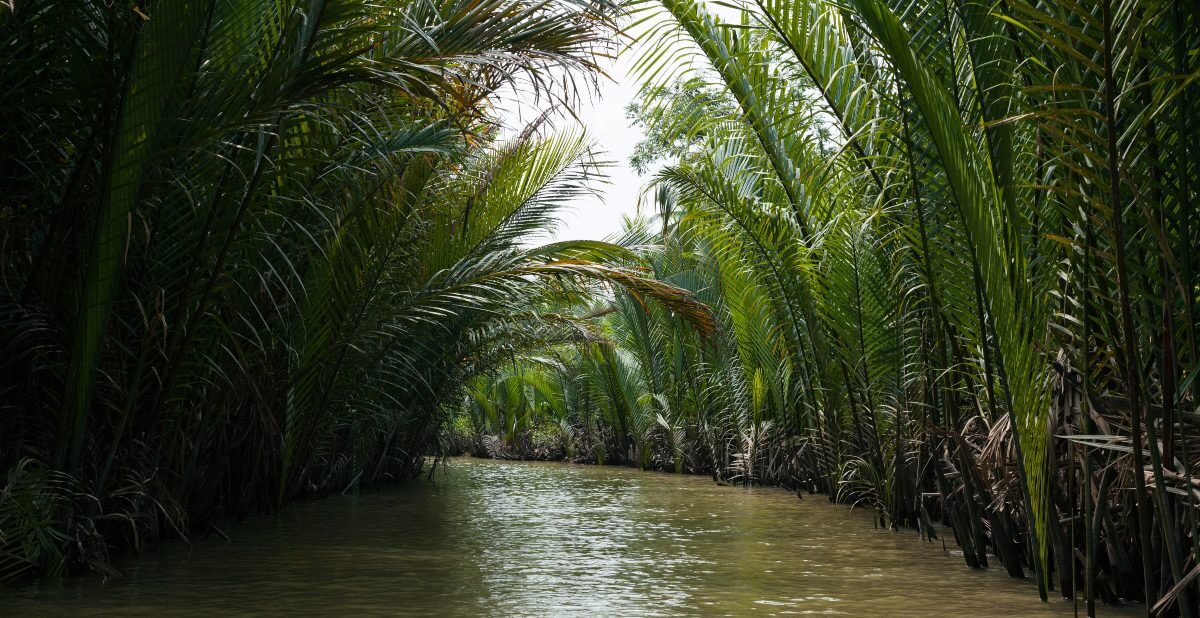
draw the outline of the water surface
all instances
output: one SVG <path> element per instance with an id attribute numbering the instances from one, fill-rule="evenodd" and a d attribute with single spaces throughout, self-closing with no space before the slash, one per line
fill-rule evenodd
<path id="1" fill-rule="evenodd" d="M 294 505 L 275 517 L 257 518 L 227 529 L 234 541 L 206 540 L 190 547 L 175 542 L 117 565 L 124 576 L 104 582 L 96 577 L 73 578 L 59 584 L 33 584 L 0 598 L 0 615 L 112 614 L 155 615 L 349 614 L 478 616 L 823 614 L 861 616 L 994 616 L 1073 615 L 1071 601 L 1040 602 L 1032 580 L 1012 580 L 1000 569 L 972 571 L 937 543 L 922 543 L 914 532 L 875 531 L 868 513 L 830 504 L 821 496 L 798 498 L 785 490 L 720 487 L 707 478 L 641 472 L 625 468 L 454 459 L 445 475 L 390 490 Z M 1101 615 L 1140 615 L 1131 608 L 1100 607 Z"/>

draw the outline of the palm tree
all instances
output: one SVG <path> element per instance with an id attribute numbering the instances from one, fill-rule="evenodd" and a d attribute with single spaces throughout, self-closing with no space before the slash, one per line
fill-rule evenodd
<path id="1" fill-rule="evenodd" d="M 985 567 L 993 554 L 1013 576 L 1034 569 L 1044 597 L 1056 583 L 1066 597 L 1081 589 L 1093 614 L 1095 597 L 1144 599 L 1152 610 L 1195 615 L 1194 575 L 1197 571 L 1194 412 L 1197 400 L 1196 279 L 1196 96 L 1197 7 L 1186 3 L 983 0 L 911 1 L 760 0 L 721 5 L 719 15 L 695 0 L 635 2 L 643 98 L 633 109 L 650 139 L 638 150 L 638 166 L 666 157 L 651 192 L 660 211 L 651 262 L 657 277 L 691 289 L 712 308 L 722 329 L 707 343 L 666 316 L 609 320 L 613 343 L 639 358 L 646 396 L 665 398 L 663 425 L 697 437 L 713 454 L 706 469 L 715 475 L 821 488 L 838 500 L 871 504 L 885 526 L 911 525 L 933 535 L 935 517 L 951 526 L 969 565 Z M 759 475 L 757 460 L 789 462 Z M 681 359 L 686 371 L 671 372 L 666 359 Z M 766 419 L 780 436 L 763 438 Z"/>
<path id="2" fill-rule="evenodd" d="M 0 444 L 7 481 L 0 503 L 0 577 L 84 566 L 106 568 L 109 549 L 135 548 L 147 539 L 210 529 L 218 519 L 278 508 L 294 498 L 407 478 L 435 445 L 442 403 L 455 399 L 471 376 L 538 338 L 529 325 L 548 323 L 537 298 L 579 296 L 592 285 L 615 285 L 704 323 L 708 313 L 684 291 L 630 270 L 625 249 L 593 241 L 526 246 L 524 236 L 551 224 L 556 208 L 582 194 L 599 171 L 582 133 L 547 134 L 538 124 L 505 139 L 491 110 L 504 87 L 545 90 L 551 81 L 574 80 L 586 88 L 612 38 L 614 6 L 585 2 L 362 2 L 342 0 L 108 3 L 41 1 L 1 9 L 6 91 L 2 109 L 5 195 L 0 303 L 5 428 Z"/>

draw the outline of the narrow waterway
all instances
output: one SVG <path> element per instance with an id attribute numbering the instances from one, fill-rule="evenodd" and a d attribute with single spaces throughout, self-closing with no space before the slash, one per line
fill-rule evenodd
<path id="1" fill-rule="evenodd" d="M 189 546 L 174 543 L 118 565 L 124 576 L 104 582 L 94 577 L 73 578 L 58 584 L 32 584 L 0 599 L 0 615 L 103 614 L 171 615 L 290 614 L 331 615 L 663 615 L 836 614 L 856 616 L 999 616 L 1072 615 L 1071 601 L 1039 602 L 1033 581 L 1012 580 L 1000 570 L 972 571 L 937 544 L 922 543 L 915 534 L 874 531 L 869 513 L 832 505 L 819 495 L 801 500 L 786 490 L 721 487 L 706 478 L 641 472 L 625 468 L 455 459 L 436 480 L 352 497 L 336 497 L 291 507 L 278 516 L 253 519 L 230 529 L 233 543 L 212 539 Z M 1102 615 L 1140 615 L 1134 608 L 1101 608 Z"/>

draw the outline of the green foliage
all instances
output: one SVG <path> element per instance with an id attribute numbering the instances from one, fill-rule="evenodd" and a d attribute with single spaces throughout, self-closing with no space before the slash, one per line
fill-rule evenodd
<path id="1" fill-rule="evenodd" d="M 599 327 L 611 344 L 588 342 L 563 372 L 599 384 L 598 397 L 573 399 L 566 412 L 575 429 L 603 436 L 611 461 L 712 474 L 717 478 L 823 489 L 839 500 L 872 506 L 882 526 L 915 526 L 932 536 L 936 517 L 953 527 L 968 565 L 984 567 L 994 555 L 1013 576 L 1032 566 L 1045 596 L 1055 583 L 1069 597 L 1077 583 L 1088 599 L 1142 598 L 1195 616 L 1195 586 L 1187 576 L 1200 552 L 1194 483 L 1198 353 L 1196 329 L 1198 218 L 1198 13 L 1186 3 L 1033 1 L 764 0 L 711 4 L 690 0 L 642 0 L 631 4 L 643 97 L 628 110 L 647 135 L 631 163 L 642 172 L 663 162 L 651 181 L 657 219 L 630 228 L 656 278 L 690 289 L 714 311 L 718 335 L 704 339 L 670 315 L 613 298 Z"/>
<path id="2" fill-rule="evenodd" d="M 587 137 L 577 132 L 553 134 L 537 123 L 506 139 L 492 113 L 504 88 L 534 88 L 563 104 L 573 88 L 588 88 L 613 39 L 617 9 L 603 2 L 276 0 L 123 3 L 43 0 L 0 8 L 0 45 L 7 88 L 0 103 L 3 182 L 0 288 L 1 460 L 8 481 L 0 502 L 0 577 L 84 567 L 105 569 L 109 549 L 135 548 L 162 536 L 204 531 L 220 519 L 276 509 L 296 497 L 409 478 L 437 451 L 445 403 L 458 400 L 473 377 L 524 351 L 579 336 L 575 320 L 546 310 L 609 285 L 705 324 L 709 313 L 684 290 L 648 278 L 628 264 L 628 250 L 603 242 L 527 243 L 530 235 L 547 231 L 558 208 L 587 193 L 600 172 Z M 542 424 L 536 430 L 557 436 L 559 426 Z M 538 405 L 553 403 L 544 384 Z"/>
<path id="3" fill-rule="evenodd" d="M 557 458 L 711 474 L 718 480 L 803 487 L 875 509 L 882 527 L 916 526 L 932 539 L 935 518 L 952 527 L 969 566 L 985 567 L 994 555 L 1013 576 L 1032 566 L 1044 593 L 1082 583 L 1088 601 L 1125 597 L 1196 616 L 1195 565 L 1200 548 L 1195 485 L 1200 247 L 1199 15 L 1194 4 L 1153 0 L 737 0 L 710 6 L 697 0 L 638 0 L 620 9 L 605 2 L 276 0 L 110 3 L 93 0 L 40 0 L 0 7 L 0 66 L 9 88 L 0 95 L 0 252 L 0 404 L 5 491 L 0 497 L 0 577 L 105 565 L 109 548 L 138 547 L 148 538 L 205 529 L 221 518 L 277 508 L 295 498 L 412 477 L 427 456 L 461 448 L 495 457 Z M 560 104 L 595 77 L 628 8 L 644 94 L 627 112 L 646 134 L 631 163 L 651 179 L 655 218 L 630 221 L 623 239 L 534 245 L 561 207 L 589 194 L 602 170 L 585 135 L 533 126 L 504 138 L 493 115 L 500 92 L 535 91 Z"/>

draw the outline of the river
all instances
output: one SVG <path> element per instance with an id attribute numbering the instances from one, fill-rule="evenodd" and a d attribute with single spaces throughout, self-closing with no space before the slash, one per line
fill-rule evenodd
<path id="1" fill-rule="evenodd" d="M 1071 601 L 1040 602 L 1033 581 L 1012 580 L 1001 569 L 971 570 L 937 543 L 923 543 L 914 532 L 875 531 L 870 513 L 829 504 L 823 496 L 798 497 L 781 489 L 720 487 L 707 478 L 643 472 L 615 467 L 455 459 L 430 482 L 416 482 L 392 489 L 293 505 L 277 516 L 255 518 L 228 528 L 232 543 L 214 538 L 188 545 L 173 542 L 118 564 L 122 578 L 77 577 L 0 592 L 0 615 L 246 615 L 250 614 L 506 616 L 828 614 L 858 616 L 994 616 L 1073 615 Z M 1100 608 L 1100 615 L 1142 615 L 1135 607 Z"/>

